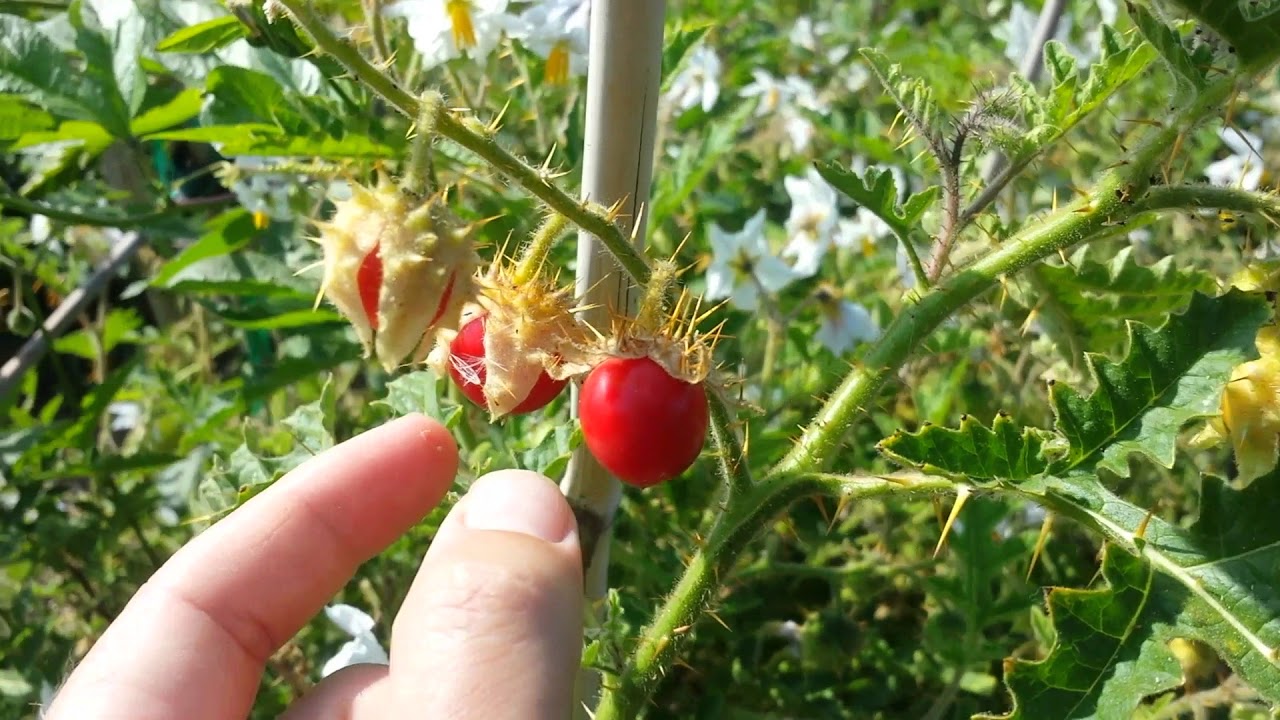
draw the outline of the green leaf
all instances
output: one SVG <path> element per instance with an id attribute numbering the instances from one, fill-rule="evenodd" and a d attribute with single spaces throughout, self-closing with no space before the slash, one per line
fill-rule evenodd
<path id="1" fill-rule="evenodd" d="M 151 281 L 152 286 L 167 287 L 176 275 L 188 267 L 200 261 L 229 254 L 239 250 L 250 242 L 255 231 L 251 214 L 244 209 L 235 209 L 222 214 L 208 223 L 209 232 L 180 252 L 177 256 L 161 267 Z"/>
<path id="2" fill-rule="evenodd" d="M 387 406 L 398 416 L 414 413 L 421 413 L 443 422 L 447 419 L 456 420 L 457 415 L 451 415 L 456 405 L 448 400 L 445 381 L 432 370 L 422 370 L 404 375 L 388 383 L 386 399 L 375 402 Z"/>
<path id="3" fill-rule="evenodd" d="M 1000 413 L 994 420 L 990 429 L 971 416 L 964 416 L 958 429 L 946 429 L 929 423 L 915 433 L 898 432 L 882 441 L 876 448 L 898 463 L 919 467 L 924 471 L 966 476 L 974 480 L 1018 482 L 1047 472 L 1056 436 L 1050 432 L 1033 428 L 1022 428 L 1006 414 Z"/>
<path id="4" fill-rule="evenodd" d="M 1163 658 L 1165 641 L 1177 637 L 1199 640 L 1211 646 L 1251 688 L 1273 703 L 1280 698 L 1280 597 L 1275 579 L 1280 563 L 1280 524 L 1273 520 L 1280 512 L 1280 472 L 1274 471 L 1241 490 L 1207 474 L 1202 481 L 1200 515 L 1190 528 L 1168 521 L 1114 495 L 1093 476 L 1050 477 L 1018 486 L 1020 492 L 1095 529 L 1128 553 L 1110 551 L 1112 589 L 1148 586 L 1141 598 L 1129 592 L 1084 605 L 1079 618 L 1114 628 L 1112 612 L 1129 616 L 1131 629 L 1121 645 L 1115 632 L 1109 634 L 1116 650 L 1105 653 L 1107 638 L 1081 636 L 1082 627 L 1057 623 L 1060 665 L 1057 670 L 1014 667 L 1012 688 L 1018 708 L 1041 707 L 1065 687 L 1083 688 L 1081 683 L 1067 680 L 1092 672 L 1100 686 L 1089 694 L 1077 693 L 1078 703 L 1097 703 L 1099 718 L 1126 717 L 1142 695 L 1163 689 L 1162 668 L 1171 668 Z M 1090 715 L 1063 715 L 1060 711 L 1047 715 L 1025 712 L 1024 717 L 1094 717 Z M 1180 681 L 1176 672 L 1166 688 Z"/>
<path id="5" fill-rule="evenodd" d="M 15 95 L 0 95 L 0 141 L 8 141 L 15 140 L 28 133 L 46 131 L 52 128 L 55 123 L 54 118 L 42 109 L 29 103 L 22 97 Z"/>
<path id="6" fill-rule="evenodd" d="M 161 52 L 188 53 L 200 54 L 212 52 L 227 46 L 246 35 L 245 26 L 233 15 L 227 15 L 178 30 L 160 42 L 155 48 Z"/>
<path id="7" fill-rule="evenodd" d="M 133 114 L 132 102 L 124 96 L 127 89 L 132 94 L 135 89 L 122 87 L 116 72 L 116 56 L 110 41 L 99 28 L 89 27 L 84 23 L 79 3 L 72 5 L 68 14 L 75 33 L 75 46 L 84 55 L 84 66 L 80 71 L 95 90 L 94 99 L 97 111 L 97 121 L 116 138 L 129 138 L 129 122 Z M 135 67 L 136 72 L 141 72 L 140 67 Z M 128 81 L 132 87 L 132 78 Z"/>
<path id="8" fill-rule="evenodd" d="M 1171 255 L 1150 266 L 1139 265 L 1133 257 L 1131 247 L 1126 247 L 1107 261 L 1095 259 L 1096 252 L 1087 246 L 1077 251 L 1064 266 L 1042 265 L 1037 267 L 1023 303 L 1074 335 L 1071 339 L 1055 335 L 1053 322 L 1045 323 L 1057 346 L 1064 349 L 1077 344 L 1092 348 L 1114 347 L 1125 338 L 1125 320 L 1153 322 L 1186 306 L 1196 292 L 1209 293 L 1217 286 L 1213 276 L 1200 270 L 1177 268 Z"/>
<path id="9" fill-rule="evenodd" d="M 50 39 L 41 32 L 36 24 L 13 16 L 0 15 L 0 92 L 20 95 L 55 114 L 71 119 L 97 122 L 119 137 L 128 133 L 128 112 L 111 73 L 112 64 L 110 49 L 100 35 L 97 42 L 86 40 L 102 66 L 88 73 L 75 66 Z"/>
<path id="10" fill-rule="evenodd" d="M 1250 71 L 1262 70 L 1280 58 L 1280 3 L 1276 0 L 1168 0 L 1220 35 L 1233 50 L 1244 68 Z"/>
<path id="11" fill-rule="evenodd" d="M 100 332 L 83 329 L 62 336 L 54 342 L 54 348 L 57 352 L 76 355 L 94 362 L 108 353 L 122 343 L 137 343 L 141 339 L 137 332 L 143 325 L 142 319 L 133 309 L 113 309 L 107 315 Z"/>
<path id="12" fill-rule="evenodd" d="M 983 481 L 1025 482 L 1046 473 L 1056 474 L 1104 468 L 1124 478 L 1129 474 L 1128 457 L 1136 452 L 1167 468 L 1173 465 L 1177 435 L 1192 420 L 1217 414 L 1221 394 L 1235 366 L 1256 356 L 1255 334 L 1271 313 L 1261 298 L 1234 290 L 1217 298 L 1197 294 L 1185 313 L 1172 316 L 1159 330 L 1130 322 L 1128 351 L 1119 363 L 1093 354 L 1085 358 L 1097 387 L 1088 397 L 1062 383 L 1050 383 L 1050 402 L 1055 414 L 1057 438 L 1044 431 L 1018 428 L 1009 420 L 999 415 L 990 430 L 968 417 L 958 430 L 927 426 L 914 433 L 898 433 L 881 442 L 880 449 L 900 463 Z"/>
<path id="13" fill-rule="evenodd" d="M 1128 718 L 1143 698 L 1181 683 L 1181 669 L 1165 644 L 1172 620 L 1176 621 L 1177 607 L 1186 592 L 1168 592 L 1179 589 L 1142 560 L 1110 546 L 1103 557 L 1102 574 L 1106 588 L 1086 590 L 1056 588 L 1049 591 L 1047 603 L 1058 641 L 1045 659 L 1035 662 L 1016 660 L 1006 666 L 1005 682 L 1014 700 L 1014 710 L 1003 718 L 1010 720 L 1050 718 L 1094 719 Z"/>
<path id="14" fill-rule="evenodd" d="M 284 89 L 270 76 L 260 72 L 232 66 L 221 66 L 209 73 L 206 83 L 206 91 L 212 98 L 208 110 L 208 125 L 232 125 L 244 123 L 265 123 L 277 127 L 280 110 L 287 107 Z"/>
<path id="15" fill-rule="evenodd" d="M 326 324 L 344 323 L 345 319 L 337 312 L 320 309 L 306 309 L 289 311 L 263 316 L 253 313 L 238 314 L 225 311 L 218 313 L 229 325 L 248 330 L 270 330 L 295 328 Z"/>
<path id="16" fill-rule="evenodd" d="M 910 196 L 902 206 L 898 205 L 899 190 L 891 171 L 870 167 L 862 177 L 831 162 L 820 162 L 815 166 L 820 175 L 836 189 L 883 220 L 901 240 L 905 241 L 918 228 L 920 219 L 937 198 L 940 189 L 935 186 Z"/>
<path id="17" fill-rule="evenodd" d="M 889 95 L 899 107 L 918 132 L 928 138 L 936 134 L 942 115 L 940 109 L 933 95 L 932 87 L 922 79 L 905 75 L 899 64 L 892 64 L 884 54 L 872 48 L 863 48 L 860 52 L 870 65 L 873 73 Z"/>
<path id="18" fill-rule="evenodd" d="M 677 73 L 687 53 L 710 29 L 710 25 L 679 28 L 670 38 L 667 42 L 662 54 L 662 73 L 664 80 L 664 88 Z"/>
<path id="19" fill-rule="evenodd" d="M 168 279 L 162 286 L 174 291 L 196 294 L 258 295 L 265 296 L 292 296 L 309 299 L 314 297 L 315 289 L 314 284 L 296 276 L 281 260 L 273 256 L 255 252 L 246 251 L 233 254 L 220 255 L 204 258 L 184 267 Z"/>
<path id="20" fill-rule="evenodd" d="M 698 188 L 702 187 L 705 179 L 725 155 L 735 148 L 737 138 L 753 111 L 749 104 L 744 104 L 726 117 L 713 119 L 699 136 L 700 142 L 680 153 L 668 171 L 660 174 L 654 190 L 652 219 L 656 223 L 660 223 L 682 207 Z"/>
<path id="21" fill-rule="evenodd" d="M 1196 64 L 1184 46 L 1182 38 L 1172 29 L 1158 19 L 1146 8 L 1126 0 L 1126 7 L 1139 30 L 1146 39 L 1157 51 L 1177 83 L 1178 92 L 1175 96 L 1175 102 L 1187 100 L 1206 85 L 1206 71 Z"/>
<path id="22" fill-rule="evenodd" d="M 185 123 L 199 115 L 203 102 L 202 94 L 198 88 L 188 88 L 163 105 L 155 107 L 135 118 L 130 126 L 134 135 L 141 137 Z"/>
<path id="23" fill-rule="evenodd" d="M 1271 316 L 1268 307 L 1259 297 L 1234 290 L 1215 299 L 1197 293 L 1186 312 L 1172 317 L 1158 331 L 1137 323 L 1129 324 L 1130 348 L 1118 364 L 1100 356 L 1087 356 L 1087 364 L 1098 386 L 1088 397 L 1058 382 L 1050 386 L 1050 400 L 1056 419 L 1056 429 L 1071 443 L 1067 456 L 1053 465 L 1053 473 L 1098 466 L 1127 478 L 1129 455 L 1139 453 L 1167 468 L 1173 465 L 1176 436 L 1190 420 L 1216 415 L 1222 392 L 1235 366 L 1256 356 L 1255 338 L 1258 328 Z"/>

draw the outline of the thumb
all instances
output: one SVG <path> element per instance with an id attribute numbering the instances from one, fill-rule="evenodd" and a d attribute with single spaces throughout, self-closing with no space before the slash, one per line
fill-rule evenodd
<path id="1" fill-rule="evenodd" d="M 561 719 L 569 715 L 582 645 L 582 574 L 579 541 L 573 513 L 557 487 L 545 477 L 528 471 L 499 471 L 479 479 L 442 524 L 396 618 L 392 633 L 390 684 L 397 717 Z"/>

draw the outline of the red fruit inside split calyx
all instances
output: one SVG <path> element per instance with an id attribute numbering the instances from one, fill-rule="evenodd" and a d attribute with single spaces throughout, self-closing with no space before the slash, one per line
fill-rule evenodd
<path id="1" fill-rule="evenodd" d="M 357 270 L 357 285 L 362 306 L 371 328 L 377 331 L 379 322 L 378 313 L 380 293 L 383 282 L 383 267 L 378 244 L 363 259 Z"/>
<path id="2" fill-rule="evenodd" d="M 469 321 L 460 329 L 450 345 L 449 374 L 469 400 L 482 407 L 488 406 L 483 389 L 487 376 L 484 343 L 485 316 L 480 316 Z M 545 406 L 562 392 L 569 380 L 555 380 L 544 371 L 537 379 L 527 396 L 510 413 L 521 414 L 537 410 Z"/>
<path id="3" fill-rule="evenodd" d="M 595 367 L 584 382 L 579 401 L 579 414 L 585 443 L 592 454 L 606 469 L 622 481 L 637 487 L 649 487 L 677 477 L 691 466 L 703 448 L 708 427 L 708 406 L 705 388 L 674 377 L 649 357 L 634 358 L 612 357 Z"/>

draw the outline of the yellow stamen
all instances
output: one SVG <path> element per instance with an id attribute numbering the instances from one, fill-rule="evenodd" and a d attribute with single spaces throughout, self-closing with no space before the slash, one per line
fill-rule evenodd
<path id="1" fill-rule="evenodd" d="M 470 0 L 446 0 L 446 11 L 450 19 L 452 30 L 452 37 L 456 48 L 461 49 L 473 47 L 477 44 L 473 19 L 471 13 L 471 5 Z"/>
<path id="2" fill-rule="evenodd" d="M 569 76 L 570 60 L 568 43 L 564 40 L 560 40 L 553 45 L 547 57 L 545 69 L 545 82 L 554 85 L 567 84 Z"/>
<path id="3" fill-rule="evenodd" d="M 260 210 L 253 212 L 252 217 L 254 227 L 259 230 L 264 230 L 269 226 L 270 219 L 266 212 Z"/>

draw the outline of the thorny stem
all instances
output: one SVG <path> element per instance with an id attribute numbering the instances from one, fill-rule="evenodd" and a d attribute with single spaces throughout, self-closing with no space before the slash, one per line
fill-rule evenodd
<path id="1" fill-rule="evenodd" d="M 365 0 L 364 5 L 366 18 L 370 31 L 376 59 L 380 65 L 388 66 L 393 59 L 386 39 L 385 26 L 382 15 L 382 8 L 383 0 Z"/>
<path id="2" fill-rule="evenodd" d="M 720 395 L 714 392 L 708 392 L 708 404 L 711 418 L 710 429 L 716 452 L 717 468 L 722 479 L 728 488 L 731 497 L 746 493 L 753 484 L 744 447 L 734 429 L 734 419 L 728 405 Z"/>
<path id="3" fill-rule="evenodd" d="M 918 253 L 913 242 L 905 235 L 894 234 L 906 254 L 917 285 L 922 291 L 928 289 L 932 286 Z"/>
<path id="4" fill-rule="evenodd" d="M 838 496 L 847 500 L 871 498 L 889 494 L 911 495 L 941 494 L 953 491 L 956 485 L 950 479 L 918 475 L 895 478 L 851 477 L 822 474 L 786 475 L 782 474 L 751 487 L 750 491 L 730 500 L 730 506 L 719 518 L 704 547 L 692 556 L 683 576 L 644 632 L 630 662 L 604 695 L 596 711 L 595 720 L 616 720 L 635 717 L 662 677 L 663 670 L 688 637 L 692 622 L 709 604 L 724 575 L 731 570 L 740 555 L 767 520 L 799 499 L 814 495 Z"/>
<path id="5" fill-rule="evenodd" d="M 694 556 L 679 583 L 641 635 L 636 651 L 598 707 L 597 720 L 633 717 L 653 691 L 696 620 L 710 603 L 723 573 L 728 572 L 752 537 L 775 515 L 797 499 L 819 492 L 859 499 L 887 494 L 942 493 L 958 489 L 951 480 L 916 475 L 912 480 L 853 478 L 818 473 L 836 457 L 844 436 L 860 412 L 906 361 L 914 349 L 954 312 L 995 286 L 1002 277 L 1020 270 L 1058 250 L 1108 234 L 1138 213 L 1217 206 L 1278 216 L 1280 200 L 1274 196 L 1224 188 L 1191 185 L 1149 188 L 1148 172 L 1171 146 L 1175 137 L 1217 109 L 1233 88 L 1225 79 L 1210 86 L 1170 124 L 1151 133 L 1127 164 L 1104 175 L 1092 194 L 1028 227 L 995 251 L 983 257 L 923 295 L 917 304 L 903 311 L 831 397 L 790 452 L 767 476 L 740 495 L 730 495 L 724 510 L 709 533 L 706 546 Z M 1128 186 L 1130 193 L 1115 193 Z"/>
<path id="6" fill-rule="evenodd" d="M 491 132 L 472 119 L 464 119 L 442 106 L 436 119 L 436 132 L 474 153 L 581 228 L 599 238 L 633 280 L 640 284 L 648 283 L 650 269 L 643 256 L 636 250 L 606 210 L 579 202 L 552 183 L 549 174 L 527 164 L 503 148 L 493 139 Z M 388 75 L 368 62 L 353 45 L 338 38 L 312 10 L 306 0 L 277 0 L 290 14 L 301 28 L 310 34 L 317 47 L 332 56 L 356 78 L 410 118 L 417 118 L 421 111 L 419 100 L 399 85 Z"/>
<path id="7" fill-rule="evenodd" d="M 425 196 L 434 191 L 432 165 L 432 145 L 434 141 L 436 119 L 443 104 L 443 98 L 438 92 L 427 92 L 420 98 L 420 110 L 413 130 L 414 136 L 411 142 L 409 160 L 402 183 L 404 190 L 411 194 Z"/>
<path id="8" fill-rule="evenodd" d="M 1179 204 L 1155 206 L 1157 202 L 1201 203 L 1196 191 L 1210 191 L 1206 196 L 1218 197 L 1221 189 L 1186 185 L 1184 193 L 1171 194 L 1167 188 L 1149 188 L 1149 171 L 1173 144 L 1177 136 L 1218 108 L 1234 87 L 1230 80 L 1221 80 L 1210 86 L 1173 121 L 1151 132 L 1128 163 L 1105 174 L 1092 194 L 1027 227 L 1000 247 L 974 262 L 922 296 L 917 304 L 901 312 L 859 364 L 838 387 L 776 470 L 783 471 L 824 468 L 833 460 L 846 433 L 858 415 L 903 364 L 914 349 L 952 313 L 994 287 L 1002 276 L 1016 272 L 1059 250 L 1087 240 L 1114 225 L 1125 222 L 1140 211 L 1184 207 Z M 1118 196 L 1139 198 L 1138 202 L 1124 202 Z M 1254 209 L 1262 203 L 1255 197 Z"/>
<path id="9" fill-rule="evenodd" d="M 534 233 L 529 243 L 524 250 L 515 270 L 513 281 L 518 285 L 525 284 L 537 277 L 545 265 L 548 255 L 557 242 L 564 234 L 568 225 L 567 218 L 559 213 L 551 213 Z"/>
<path id="10" fill-rule="evenodd" d="M 959 222 L 960 208 L 960 168 L 966 135 L 962 130 L 955 138 L 948 152 L 938 158 L 943 179 L 943 186 L 944 205 L 939 238 L 926 275 L 929 283 L 936 282 L 946 269 L 950 254 L 961 227 Z"/>

